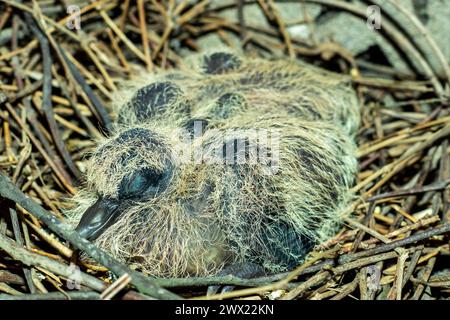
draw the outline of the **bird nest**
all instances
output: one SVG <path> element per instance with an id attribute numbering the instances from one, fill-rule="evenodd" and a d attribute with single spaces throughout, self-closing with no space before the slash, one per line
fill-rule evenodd
<path id="1" fill-rule="evenodd" d="M 289 24 L 280 15 L 280 4 L 273 1 L 168 1 L 160 3 L 151 1 L 70 1 L 70 10 L 57 1 L 36 2 L 0 0 L 0 202 L 0 299 L 144 299 L 149 298 L 228 299 L 364 299 L 448 299 L 450 291 L 449 247 L 449 189 L 450 177 L 449 144 L 450 126 L 448 90 L 450 71 L 441 51 L 418 19 L 400 5 L 390 8 L 379 34 L 394 44 L 409 67 L 407 72 L 398 70 L 380 58 L 380 51 L 375 48 L 357 57 L 338 43 L 300 40 L 288 33 Z M 140 73 L 180 67 L 187 53 L 203 50 L 205 38 L 213 35 L 223 45 L 251 56 L 298 59 L 349 77 L 360 101 L 362 123 L 357 133 L 358 177 L 353 189 L 355 200 L 341 213 L 344 224 L 337 234 L 314 248 L 303 263 L 291 271 L 250 279 L 222 276 L 179 278 L 152 278 L 116 261 L 95 246 L 81 239 L 67 224 L 63 213 L 82 182 L 80 173 L 87 171 L 85 154 L 94 150 L 94 140 L 100 138 L 111 129 L 111 106 L 117 89 Z M 322 11 L 339 10 L 346 15 L 366 19 L 366 8 L 360 4 L 334 0 L 297 1 L 300 12 L 306 2 L 320 5 Z M 243 13 L 249 4 L 256 6 L 270 27 L 253 26 Z M 206 288 L 212 285 L 234 285 L 234 291 L 206 297 Z M 399 14 L 412 23 L 399 28 L 394 19 Z M 76 259 L 80 251 L 92 258 L 95 264 Z M 233 12 L 236 20 L 222 14 L 225 10 Z M 301 24 L 310 27 L 315 22 L 307 19 Z M 419 41 L 412 37 L 418 32 L 424 35 Z M 443 72 L 436 72 L 436 64 L 443 66 Z"/>

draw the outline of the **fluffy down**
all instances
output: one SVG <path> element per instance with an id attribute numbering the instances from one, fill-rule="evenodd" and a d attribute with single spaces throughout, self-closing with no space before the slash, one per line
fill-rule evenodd
<path id="1" fill-rule="evenodd" d="M 246 262 L 256 263 L 270 272 L 286 270 L 299 264 L 313 246 L 331 235 L 339 221 L 339 213 L 348 203 L 352 196 L 349 191 L 354 181 L 357 165 L 353 137 L 359 125 L 359 109 L 356 97 L 347 79 L 295 61 L 271 61 L 255 58 L 245 58 L 230 52 L 215 52 L 189 58 L 185 69 L 156 73 L 132 82 L 115 95 L 117 119 L 113 134 L 98 142 L 98 147 L 90 154 L 85 186 L 74 199 L 74 207 L 67 214 L 75 227 L 87 209 L 101 197 L 120 203 L 120 213 L 115 222 L 103 231 L 94 242 L 121 261 L 131 264 L 152 275 L 170 277 L 214 275 L 225 266 Z M 146 183 L 141 183 L 142 171 L 146 173 Z M 132 190 L 138 184 L 138 193 Z"/>

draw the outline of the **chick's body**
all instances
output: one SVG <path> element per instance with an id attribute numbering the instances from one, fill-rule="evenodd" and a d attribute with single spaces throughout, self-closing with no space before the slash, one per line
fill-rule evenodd
<path id="1" fill-rule="evenodd" d="M 337 214 L 348 202 L 356 170 L 356 161 L 353 137 L 359 124 L 359 112 L 357 100 L 347 80 L 315 68 L 290 61 L 269 61 L 261 59 L 247 59 L 225 51 L 191 58 L 190 69 L 164 72 L 137 82 L 118 95 L 117 121 L 114 134 L 100 142 L 89 161 L 86 188 L 75 198 L 77 205 L 69 215 L 82 235 L 93 240 L 120 260 L 135 264 L 141 269 L 155 276 L 186 276 L 215 274 L 225 267 L 241 263 L 253 263 L 273 272 L 292 268 L 300 262 L 313 245 L 329 236 L 339 219 Z"/>

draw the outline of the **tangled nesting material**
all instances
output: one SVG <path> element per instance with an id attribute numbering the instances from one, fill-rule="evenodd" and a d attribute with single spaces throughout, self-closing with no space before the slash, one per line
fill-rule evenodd
<path id="1" fill-rule="evenodd" d="M 133 264 L 152 275 L 177 277 L 213 275 L 225 267 L 239 263 L 254 263 L 271 272 L 289 269 L 300 263 L 313 245 L 329 236 L 339 219 L 338 214 L 351 198 L 349 190 L 354 182 L 357 165 L 353 137 L 359 125 L 359 109 L 357 99 L 347 80 L 339 76 L 293 61 L 271 61 L 255 58 L 248 59 L 229 52 L 216 52 L 190 58 L 188 70 L 161 72 L 132 83 L 117 95 L 116 103 L 117 117 L 114 133 L 100 141 L 89 160 L 85 188 L 74 198 L 75 206 L 68 214 L 72 223 L 88 235 L 101 247 L 123 262 Z"/>

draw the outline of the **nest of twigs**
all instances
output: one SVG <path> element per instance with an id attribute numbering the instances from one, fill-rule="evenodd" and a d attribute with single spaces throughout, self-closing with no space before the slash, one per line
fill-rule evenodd
<path id="1" fill-rule="evenodd" d="M 207 285 L 234 284 L 237 289 L 224 295 L 207 298 L 286 299 L 448 299 L 450 295 L 449 198 L 450 169 L 449 152 L 450 119 L 448 105 L 449 65 L 421 22 L 398 4 L 379 32 L 395 45 L 411 69 L 408 73 L 400 72 L 388 64 L 380 64 L 376 52 L 356 58 L 338 43 L 319 43 L 295 40 L 290 35 L 273 0 L 243 1 L 135 1 L 23 1 L 0 0 L 0 289 L 0 299 L 88 299 L 205 298 Z M 301 59 L 352 77 L 362 105 L 363 124 L 358 134 L 359 176 L 353 189 L 359 198 L 343 213 L 345 225 L 335 237 L 315 248 L 304 264 L 291 272 L 249 280 L 226 277 L 175 279 L 153 279 L 121 265 L 66 228 L 61 212 L 67 205 L 65 199 L 76 192 L 86 162 L 82 155 L 93 148 L 93 139 L 107 132 L 110 126 L 109 104 L 112 92 L 139 69 L 176 68 L 185 52 L 201 50 L 197 41 L 214 32 L 228 46 L 239 46 L 243 51 L 267 57 L 287 57 Z M 365 19 L 365 6 L 338 0 L 301 0 L 297 2 L 321 4 L 323 10 L 339 10 Z M 242 13 L 249 2 L 257 4 L 271 27 L 264 29 L 247 24 Z M 88 265 L 74 259 L 78 250 L 84 251 L 104 267 Z M 394 19 L 398 13 L 412 22 L 401 29 Z M 226 9 L 235 11 L 237 21 L 231 21 L 219 14 Z M 437 73 L 432 66 L 441 63 L 444 73 Z M 419 32 L 425 36 L 416 42 L 412 35 Z"/>

